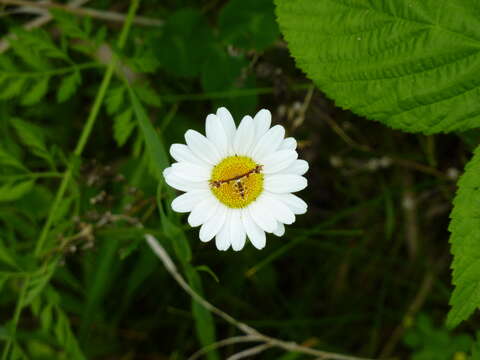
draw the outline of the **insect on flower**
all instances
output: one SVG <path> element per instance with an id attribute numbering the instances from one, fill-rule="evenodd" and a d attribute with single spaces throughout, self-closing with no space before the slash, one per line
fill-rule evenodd
<path id="1" fill-rule="evenodd" d="M 185 134 L 186 144 L 173 144 L 170 149 L 171 156 L 177 161 L 164 170 L 163 174 L 168 185 L 185 193 L 173 200 L 172 207 L 175 212 L 189 213 L 188 222 L 193 227 L 201 226 L 199 236 L 201 241 L 207 242 L 215 238 L 216 245 L 219 250 L 227 250 L 230 246 L 237 252 L 244 247 L 247 237 L 256 249 L 265 248 L 267 232 L 281 237 L 285 231 L 284 225 L 293 224 L 296 215 L 307 212 L 307 204 L 293 193 L 304 189 L 307 185 L 307 179 L 303 175 L 308 171 L 308 163 L 304 160 L 299 160 L 296 150 L 297 143 L 293 137 L 285 138 L 285 129 L 279 125 L 271 126 L 271 113 L 263 108 L 253 117 L 245 116 L 237 127 L 229 111 L 225 108 L 219 108 L 216 114 L 208 115 L 206 121 L 206 137 L 194 130 L 188 130 Z"/>

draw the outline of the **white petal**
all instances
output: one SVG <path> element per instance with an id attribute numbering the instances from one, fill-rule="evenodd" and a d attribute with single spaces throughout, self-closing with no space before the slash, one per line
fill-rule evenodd
<path id="1" fill-rule="evenodd" d="M 210 195 L 197 204 L 193 209 L 188 218 L 188 222 L 192 227 L 196 227 L 201 225 L 211 218 L 216 211 L 218 206 L 220 206 L 220 203 L 214 196 Z"/>
<path id="2" fill-rule="evenodd" d="M 254 247 L 258 249 L 263 249 L 266 244 L 266 237 L 265 233 L 253 220 L 250 215 L 250 213 L 247 209 L 243 209 L 242 219 L 244 227 L 249 238 Z"/>
<path id="3" fill-rule="evenodd" d="M 227 137 L 228 144 L 232 144 L 236 129 L 235 123 L 232 116 L 228 110 L 224 107 L 220 107 L 222 108 L 217 109 L 217 115 L 220 119 L 225 130 Z M 229 149 L 233 151 L 233 148 Z"/>
<path id="4" fill-rule="evenodd" d="M 282 173 L 290 174 L 303 175 L 308 171 L 309 167 L 309 165 L 307 161 L 303 160 L 296 160 L 289 166 L 284 170 L 283 169 Z"/>
<path id="5" fill-rule="evenodd" d="M 271 209 L 268 208 L 268 204 L 264 202 L 263 196 L 261 196 L 249 206 L 248 205 L 248 209 L 252 218 L 258 226 L 266 232 L 273 232 L 276 227 L 276 222 L 275 218 L 271 214 Z"/>
<path id="6" fill-rule="evenodd" d="M 270 127 L 271 123 L 271 115 L 270 111 L 265 109 L 261 109 L 255 116 L 253 120 L 254 120 L 255 132 L 255 141 L 257 141 L 267 132 Z"/>
<path id="7" fill-rule="evenodd" d="M 255 132 L 253 123 L 253 119 L 249 116 L 245 116 L 242 120 L 235 134 L 233 145 L 233 149 L 236 155 L 245 155 L 249 154 L 249 150 L 250 150 L 254 140 Z"/>
<path id="8" fill-rule="evenodd" d="M 285 130 L 282 126 L 276 125 L 266 132 L 259 141 L 252 152 L 252 156 L 256 161 L 261 163 L 264 157 L 271 153 L 276 151 L 280 145 L 283 139 L 285 134 Z"/>
<path id="9" fill-rule="evenodd" d="M 308 186 L 307 179 L 301 176 L 292 174 L 279 174 L 275 175 L 269 175 L 265 176 L 264 182 L 264 186 L 265 190 L 275 193 L 283 193 L 296 192 L 302 190 Z"/>
<path id="10" fill-rule="evenodd" d="M 297 141 L 292 137 L 288 137 L 283 140 L 281 145 L 280 146 L 280 150 L 295 150 L 297 146 Z"/>
<path id="11" fill-rule="evenodd" d="M 225 157 L 227 154 L 228 146 L 228 142 L 227 135 L 220 119 L 217 115 L 211 114 L 207 116 L 206 123 L 206 135 L 209 140 L 215 145 L 221 157 Z"/>
<path id="12" fill-rule="evenodd" d="M 210 190 L 194 190 L 183 194 L 177 197 L 173 200 L 171 205 L 173 210 L 180 213 L 184 213 L 192 211 L 195 205 L 196 205 L 201 201 L 210 195 Z"/>
<path id="13" fill-rule="evenodd" d="M 277 194 L 277 198 L 290 208 L 291 211 L 295 214 L 302 214 L 306 213 L 308 206 L 302 199 L 297 196 L 293 194 Z"/>
<path id="14" fill-rule="evenodd" d="M 229 248 L 230 244 L 229 239 L 229 234 L 228 230 L 224 229 L 226 225 L 226 223 L 224 223 L 224 228 L 222 228 L 220 232 L 216 235 L 215 241 L 217 249 L 221 251 L 225 251 Z"/>
<path id="15" fill-rule="evenodd" d="M 171 174 L 173 174 L 181 178 L 192 181 L 208 181 L 211 176 L 211 172 L 212 166 L 202 166 L 190 163 L 182 162 L 180 163 L 176 163 L 172 164 L 171 168 L 172 168 Z"/>
<path id="16" fill-rule="evenodd" d="M 170 148 L 170 153 L 173 158 L 178 162 L 187 162 L 202 165 L 206 164 L 205 162 L 193 154 L 193 152 L 189 149 L 187 145 L 183 144 L 172 144 Z"/>
<path id="17" fill-rule="evenodd" d="M 171 168 L 166 168 L 163 173 L 166 183 L 172 187 L 178 190 L 186 192 L 194 190 L 209 190 L 208 181 L 195 182 L 176 176 Z"/>
<path id="18" fill-rule="evenodd" d="M 285 232 L 285 225 L 279 222 L 278 221 L 276 229 L 274 230 L 273 234 L 279 237 L 283 236 Z"/>
<path id="19" fill-rule="evenodd" d="M 242 212 L 239 208 L 232 211 L 230 226 L 230 238 L 233 250 L 236 251 L 240 251 L 244 247 L 246 240 L 246 236 L 245 229 L 243 225 L 241 217 Z"/>
<path id="20" fill-rule="evenodd" d="M 298 157 L 297 151 L 291 150 L 281 150 L 275 152 L 268 155 L 264 158 L 262 163 L 263 167 L 263 173 L 270 174 L 278 172 L 286 168 L 292 164 Z"/>
<path id="21" fill-rule="evenodd" d="M 272 215 L 277 221 L 288 225 L 292 224 L 295 220 L 295 216 L 291 209 L 286 205 L 278 199 L 277 200 L 276 194 L 266 193 L 264 195 L 264 201 L 268 203 L 271 210 Z"/>
<path id="22" fill-rule="evenodd" d="M 221 229 L 217 235 L 216 236 L 216 243 L 217 249 L 223 251 L 227 250 L 230 246 L 230 227 L 231 211 L 229 208 L 226 213 L 226 217 L 223 225 Z"/>
<path id="23" fill-rule="evenodd" d="M 222 227 L 224 225 L 227 211 L 226 207 L 220 204 L 217 208 L 216 212 L 214 213 L 212 217 L 201 226 L 199 237 L 202 242 L 207 242 L 217 235 Z"/>
<path id="24" fill-rule="evenodd" d="M 211 141 L 204 136 L 198 132 L 194 130 L 188 130 L 185 134 L 185 138 L 188 146 L 193 153 L 200 158 L 205 161 L 213 165 L 215 165 L 219 162 L 221 158 L 216 148 Z"/>

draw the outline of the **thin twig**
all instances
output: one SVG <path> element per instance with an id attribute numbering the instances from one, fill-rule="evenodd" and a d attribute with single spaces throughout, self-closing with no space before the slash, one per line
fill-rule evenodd
<path id="1" fill-rule="evenodd" d="M 445 180 L 453 180 L 450 178 L 444 173 L 432 167 L 413 161 L 396 157 L 394 156 L 390 156 L 393 162 L 394 162 L 402 166 L 407 168 L 411 168 L 424 173 L 432 175 Z"/>
<path id="2" fill-rule="evenodd" d="M 261 333 L 255 329 L 235 319 L 231 316 L 213 305 L 201 296 L 190 287 L 179 272 L 172 260 L 166 251 L 156 238 L 150 234 L 146 234 L 145 239 L 153 251 L 160 259 L 167 270 L 178 284 L 196 301 L 205 308 L 223 319 L 233 325 L 246 334 L 263 342 L 265 346 L 281 348 L 288 351 L 308 354 L 324 360 L 371 360 L 363 358 L 328 352 L 319 350 L 300 345 L 294 342 L 285 341 L 268 336 Z"/>
<path id="3" fill-rule="evenodd" d="M 44 15 L 50 9 L 57 9 L 74 14 L 74 15 L 85 16 L 109 21 L 120 22 L 124 22 L 126 18 L 126 15 L 121 13 L 110 11 L 100 10 L 89 8 L 73 7 L 68 5 L 46 2 L 36 2 L 25 0 L 0 0 L 0 4 L 11 5 L 16 5 L 24 7 L 24 10 L 32 9 L 38 13 L 38 9 L 45 9 Z M 163 20 L 144 17 L 140 16 L 136 16 L 133 20 L 133 24 L 148 26 L 161 26 L 165 23 Z"/>
<path id="4" fill-rule="evenodd" d="M 364 145 L 357 142 L 350 137 L 335 121 L 331 116 L 326 113 L 322 113 L 322 118 L 339 137 L 346 143 L 351 147 L 358 150 L 370 152 L 372 150 L 366 145 Z"/>
<path id="5" fill-rule="evenodd" d="M 246 335 L 244 336 L 236 336 L 221 340 L 213 343 L 201 349 L 188 358 L 187 360 L 196 360 L 201 356 L 209 352 L 222 347 L 234 344 L 246 342 L 259 342 L 263 341 L 256 336 Z"/>
<path id="6" fill-rule="evenodd" d="M 417 257 L 419 245 L 418 212 L 418 206 L 413 189 L 413 177 L 411 172 L 405 172 L 404 176 L 402 176 L 404 184 L 404 188 L 402 204 L 404 215 L 405 238 L 409 260 L 412 261 Z"/>
<path id="7" fill-rule="evenodd" d="M 291 127 L 291 129 L 292 133 L 296 129 L 302 125 L 305 119 L 306 113 L 310 105 L 315 88 L 315 84 L 310 84 L 306 95 L 300 109 L 298 114 L 295 119 Z"/>
<path id="8" fill-rule="evenodd" d="M 264 343 L 265 344 L 258 345 L 254 347 L 241 351 L 227 358 L 227 360 L 238 360 L 254 355 L 258 354 L 274 346 L 272 344 Z"/>
<path id="9" fill-rule="evenodd" d="M 166 251 L 152 235 L 146 233 L 145 237 L 148 243 L 154 252 L 162 261 L 166 268 L 183 289 L 201 305 L 211 312 L 217 315 L 247 334 L 249 335 L 260 336 L 259 332 L 247 325 L 235 319 L 228 314 L 213 305 L 203 298 L 191 288 L 179 273 L 175 265 Z"/>

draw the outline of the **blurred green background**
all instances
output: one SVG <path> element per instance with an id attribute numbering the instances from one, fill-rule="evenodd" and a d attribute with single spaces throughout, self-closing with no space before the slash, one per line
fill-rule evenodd
<path id="1" fill-rule="evenodd" d="M 131 2 L 125 1 L 91 0 L 76 3 L 98 11 L 92 17 L 78 11 L 0 1 L 2 39 L 0 63 L 0 346 L 5 359 L 185 359 L 211 342 L 238 335 L 238 330 L 200 308 L 172 279 L 144 241 L 144 233 L 154 234 L 175 260 L 191 285 L 212 303 L 238 319 L 271 336 L 325 350 L 373 358 L 461 360 L 479 355 L 474 348 L 478 316 L 451 333 L 443 327 L 451 291 L 448 219 L 456 181 L 480 134 L 474 131 L 455 135 L 422 136 L 400 133 L 337 108 L 295 66 L 276 24 L 274 3 L 269 0 L 141 1 L 124 45 L 116 43 Z M 212 243 L 199 243 L 197 229 L 190 229 L 185 220 L 169 211 L 170 192 L 159 186 L 159 171 L 166 166 L 165 150 L 173 143 L 183 142 L 183 133 L 190 128 L 203 132 L 205 117 L 221 106 L 227 107 L 238 120 L 265 107 L 272 112 L 274 124 L 281 124 L 298 140 L 300 156 L 310 162 L 309 187 L 299 195 L 309 203 L 309 211 L 288 228 L 284 238 L 268 237 L 266 249 L 259 251 L 248 244 L 242 252 L 218 252 Z M 225 359 L 247 347 L 239 343 L 208 354 L 209 360 Z M 270 350 L 257 356 L 263 359 L 308 359 L 306 355 Z M 95 116 L 83 150 L 79 152 L 77 142 L 90 117 Z M 99 86 L 113 59 L 117 59 L 103 98 Z M 25 25 L 51 13 L 53 18 L 27 32 Z M 60 197 L 54 202 L 66 171 L 71 178 Z M 123 14 L 120 22 L 112 14 Z"/>

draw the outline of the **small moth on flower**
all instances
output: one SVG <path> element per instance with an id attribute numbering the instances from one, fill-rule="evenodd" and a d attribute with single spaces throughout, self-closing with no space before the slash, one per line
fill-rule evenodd
<path id="1" fill-rule="evenodd" d="M 199 238 L 203 243 L 214 239 L 218 250 L 227 250 L 230 246 L 237 252 L 244 247 L 247 237 L 256 249 L 265 248 L 267 232 L 281 237 L 285 231 L 284 224 L 291 225 L 295 220 L 295 215 L 304 214 L 307 210 L 307 204 L 293 193 L 304 189 L 307 185 L 307 179 L 303 175 L 308 171 L 308 163 L 304 160 L 298 160 L 296 149 L 297 144 L 294 138 L 285 138 L 285 129 L 279 125 L 271 126 L 271 113 L 265 109 L 260 110 L 254 117 L 245 116 L 237 128 L 230 112 L 223 107 L 206 117 L 206 137 L 194 130 L 188 130 L 185 134 L 186 144 L 173 144 L 170 149 L 170 154 L 177 161 L 163 171 L 166 184 L 185 193 L 174 199 L 171 205 L 174 211 L 182 213 L 190 212 L 188 222 L 193 227 L 201 226 Z"/>

